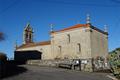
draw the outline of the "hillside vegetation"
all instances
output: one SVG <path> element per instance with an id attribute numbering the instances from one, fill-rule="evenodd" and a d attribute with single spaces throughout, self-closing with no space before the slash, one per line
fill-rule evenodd
<path id="1" fill-rule="evenodd" d="M 120 78 L 120 48 L 116 48 L 116 49 L 110 52 L 109 60 L 110 64 L 111 70 L 116 77 L 119 78 Z"/>

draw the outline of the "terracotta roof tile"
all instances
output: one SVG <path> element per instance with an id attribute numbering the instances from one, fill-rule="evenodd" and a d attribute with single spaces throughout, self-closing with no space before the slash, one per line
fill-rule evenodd
<path id="1" fill-rule="evenodd" d="M 54 32 L 59 32 L 63 31 L 70 30 L 82 27 L 90 27 L 90 24 L 78 24 L 67 28 L 61 29 L 63 30 L 56 31 Z"/>
<path id="2" fill-rule="evenodd" d="M 20 46 L 16 48 L 18 49 L 25 48 L 38 46 L 50 45 L 51 44 L 50 41 L 45 41 L 43 42 L 33 43 L 23 44 Z"/>
<path id="3" fill-rule="evenodd" d="M 103 30 L 98 29 L 98 28 L 93 26 L 90 24 L 78 24 L 67 28 L 65 28 L 61 30 L 56 31 L 52 31 L 51 34 L 53 34 L 57 32 L 61 32 L 74 29 L 82 27 L 90 27 L 95 30 L 107 35 L 108 35 L 108 33 L 103 31 Z"/>

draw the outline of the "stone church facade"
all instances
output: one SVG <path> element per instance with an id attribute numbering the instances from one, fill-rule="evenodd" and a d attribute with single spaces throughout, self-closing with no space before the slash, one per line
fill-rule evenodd
<path id="1" fill-rule="evenodd" d="M 107 31 L 105 31 L 101 30 L 94 26 L 90 23 L 90 19 L 88 15 L 87 20 L 88 21 L 84 24 L 77 24 L 67 28 L 60 30 L 57 31 L 53 30 L 52 25 L 51 28 L 50 39 L 49 41 L 39 42 L 34 42 L 33 39 L 33 31 L 32 27 L 28 23 L 24 30 L 23 35 L 23 44 L 19 46 L 16 46 L 15 53 L 15 60 L 25 60 L 36 59 L 47 60 L 64 59 L 83 59 L 85 60 L 94 58 L 99 57 L 97 56 L 104 58 L 105 60 L 108 54 L 108 35 Z"/>

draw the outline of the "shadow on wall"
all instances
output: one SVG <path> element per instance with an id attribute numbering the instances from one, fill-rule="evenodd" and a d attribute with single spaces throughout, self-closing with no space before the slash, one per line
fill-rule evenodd
<path id="1" fill-rule="evenodd" d="M 43 52 L 36 51 L 38 50 L 34 50 L 32 51 L 15 51 L 14 53 L 14 57 L 15 61 L 19 62 L 20 64 L 22 61 L 23 65 L 27 60 L 35 60 L 39 59 L 40 61 L 42 53 Z"/>
<path id="2" fill-rule="evenodd" d="M 17 64 L 13 61 L 9 61 L 6 63 L 2 63 L 0 66 L 1 70 L 0 73 L 0 77 L 1 79 L 10 77 L 21 74 L 27 71 L 27 69 L 21 66 L 15 65 Z"/>

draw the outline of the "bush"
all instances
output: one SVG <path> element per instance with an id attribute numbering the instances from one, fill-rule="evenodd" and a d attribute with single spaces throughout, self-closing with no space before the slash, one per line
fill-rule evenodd
<path id="1" fill-rule="evenodd" d="M 111 70 L 116 77 L 119 78 L 120 78 L 120 48 L 115 49 L 114 51 L 110 52 L 109 60 L 110 64 Z"/>
<path id="2" fill-rule="evenodd" d="M 0 54 L 0 61 L 7 61 L 7 57 L 6 54 L 2 53 L 1 51 Z"/>

